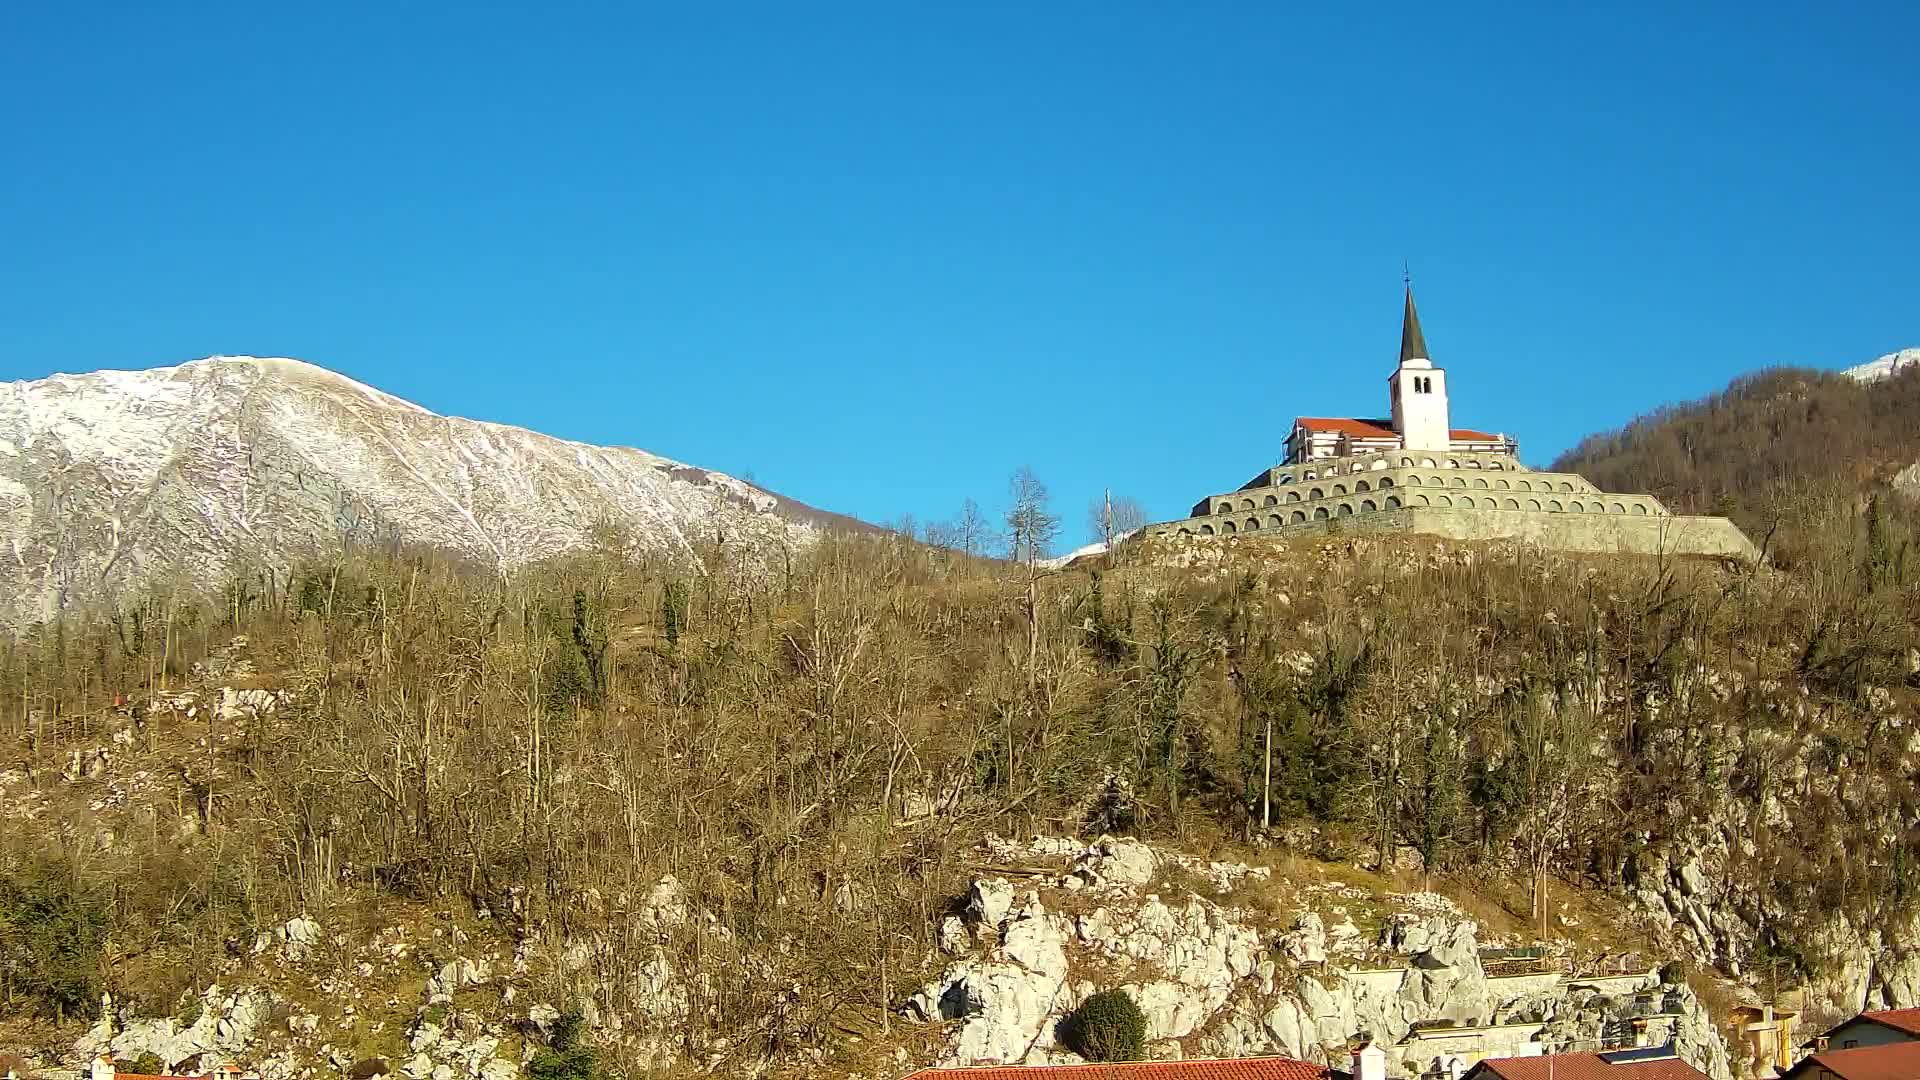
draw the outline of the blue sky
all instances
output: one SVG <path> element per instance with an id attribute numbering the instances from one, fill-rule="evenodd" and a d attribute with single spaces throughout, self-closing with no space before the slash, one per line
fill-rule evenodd
<path id="1" fill-rule="evenodd" d="M 876 520 L 948 516 L 967 495 L 998 507 L 1011 470 L 1029 463 L 1048 484 L 1076 542 L 1087 501 L 1108 485 L 1167 518 L 1275 460 L 1292 415 L 1378 413 L 1397 346 L 1401 258 L 1410 257 L 1429 344 L 1449 373 L 1457 423 L 1516 434 L 1536 464 L 1590 432 L 1772 363 L 1842 366 L 1920 342 L 1920 70 L 1911 63 L 1920 5 L 1339 5 L 1305 13 L 1285 4 L 619 5 L 11 5 L 0 24 L 0 380 L 241 352 L 304 357 L 446 412 L 652 451 L 740 474 L 810 503 Z"/>

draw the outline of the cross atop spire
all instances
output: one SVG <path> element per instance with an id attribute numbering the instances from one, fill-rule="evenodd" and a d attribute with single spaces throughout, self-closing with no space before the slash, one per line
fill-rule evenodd
<path id="1" fill-rule="evenodd" d="M 1416 310 L 1409 278 L 1406 285 L 1401 348 L 1400 349 L 1400 362 L 1404 364 L 1413 359 L 1430 359 Z"/>

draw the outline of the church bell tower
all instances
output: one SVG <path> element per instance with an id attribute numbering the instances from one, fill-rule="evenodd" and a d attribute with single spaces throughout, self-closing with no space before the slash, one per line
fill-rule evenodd
<path id="1" fill-rule="evenodd" d="M 1445 370 L 1432 365 L 1418 318 L 1409 281 L 1406 290 L 1399 364 L 1390 378 L 1392 428 L 1401 438 L 1404 449 L 1446 452 L 1452 448 Z"/>

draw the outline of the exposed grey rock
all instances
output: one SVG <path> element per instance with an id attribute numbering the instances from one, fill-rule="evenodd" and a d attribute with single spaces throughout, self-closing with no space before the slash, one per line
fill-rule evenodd
<path id="1" fill-rule="evenodd" d="M 1067 986 L 1065 946 L 1069 929 L 1064 918 L 1044 911 L 1032 897 L 1017 916 L 1006 921 L 1000 942 L 986 959 L 961 959 L 910 999 L 909 1009 L 922 1019 L 963 1020 L 944 1061 L 957 1065 L 993 1062 L 1044 1062 L 1055 1049 L 1054 1025 L 1073 1000 Z M 1001 891 L 990 887 L 985 893 L 998 908 Z M 976 881 L 975 898 L 983 896 Z"/>
<path id="2" fill-rule="evenodd" d="M 190 1058 L 208 1056 L 230 1061 L 244 1054 L 259 1035 L 272 1009 L 273 997 L 260 990 L 247 990 L 228 995 L 215 985 L 202 993 L 200 1014 L 191 1025 L 182 1026 L 171 1017 L 131 1019 L 119 1026 L 107 1021 L 96 1024 L 74 1044 L 76 1053 L 85 1061 L 102 1054 L 129 1061 L 151 1053 L 169 1067 Z"/>
<path id="3" fill-rule="evenodd" d="M 1327 959 L 1327 937 L 1323 922 L 1318 914 L 1308 911 L 1300 914 L 1296 919 L 1292 929 L 1281 940 L 1282 947 L 1290 960 L 1297 964 L 1324 964 Z"/>
<path id="4" fill-rule="evenodd" d="M 961 954 L 971 947 L 972 941 L 964 921 L 957 916 L 950 915 L 943 918 L 936 939 L 938 948 L 945 954 L 952 956 Z"/>
<path id="5" fill-rule="evenodd" d="M 1158 870 L 1159 860 L 1148 845 L 1139 842 L 1103 836 L 1077 860 L 1069 876 L 1077 879 L 1090 889 L 1122 890 L 1136 888 L 1149 884 Z"/>
<path id="6" fill-rule="evenodd" d="M 1097 970 L 1133 973 L 1123 987 L 1143 1010 L 1155 1054 L 1221 1056 L 1280 1054 L 1341 1066 L 1350 1036 L 1367 1031 L 1388 1050 L 1392 1071 L 1429 1069 L 1434 1062 L 1413 1059 L 1421 1044 L 1401 1041 L 1418 1021 L 1447 1019 L 1462 1024 L 1509 1023 L 1497 1048 L 1515 1052 L 1532 1035 L 1527 1022 L 1555 1016 L 1554 1037 L 1590 1039 L 1625 1022 L 1633 1002 L 1536 982 L 1489 981 L 1480 962 L 1477 926 L 1442 898 L 1406 897 L 1413 912 L 1388 920 L 1378 942 L 1401 961 L 1382 970 L 1375 952 L 1350 969 L 1340 966 L 1365 946 L 1348 916 L 1330 934 L 1318 913 L 1299 911 L 1283 934 L 1260 933 L 1248 915 L 1197 895 L 1166 897 L 1132 891 L 1106 872 L 1113 865 L 1145 866 L 1146 860 L 1093 850 L 1075 858 L 1076 871 L 1058 881 L 1057 889 L 1101 894 L 1103 903 L 1068 922 L 1048 907 L 1044 893 L 1028 893 L 1016 901 L 1013 888 L 1000 879 L 980 879 L 969 891 L 970 924 L 991 925 L 982 915 L 1004 912 L 999 934 L 978 941 L 985 954 L 963 953 L 909 1002 L 911 1015 L 951 1025 L 940 1065 L 1071 1061 L 1054 1036 L 1057 1023 L 1097 987 L 1077 974 L 1082 960 L 1097 960 Z M 1730 1080 L 1719 1034 L 1695 1005 L 1674 1027 L 1688 1057 L 1716 1080 Z M 1317 967 L 1290 980 L 1278 980 L 1277 957 Z"/>
<path id="7" fill-rule="evenodd" d="M 282 953 L 287 959 L 296 961 L 306 959 L 321 940 L 322 932 L 320 924 L 303 914 L 293 918 L 273 931 L 273 937 L 280 944 Z"/>
<path id="8" fill-rule="evenodd" d="M 1681 865 L 1678 871 L 1678 880 L 1682 896 L 1691 898 L 1706 895 L 1709 888 L 1707 878 L 1696 856 Z"/>
<path id="9" fill-rule="evenodd" d="M 428 1023 L 421 1023 L 415 1029 L 409 1043 L 410 1049 L 417 1053 L 429 1050 L 439 1043 L 444 1031 L 442 1027 L 436 1024 Z"/>
<path id="10" fill-rule="evenodd" d="M 975 924 L 997 929 L 1005 920 L 1013 902 L 1014 890 L 1011 884 L 1002 878 L 975 879 L 971 886 L 967 908 L 967 915 Z"/>

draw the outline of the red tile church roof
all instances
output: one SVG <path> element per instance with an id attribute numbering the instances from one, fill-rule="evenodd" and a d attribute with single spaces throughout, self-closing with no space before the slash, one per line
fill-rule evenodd
<path id="1" fill-rule="evenodd" d="M 1294 1059 L 1281 1057 L 1096 1064 L 1065 1066 L 998 1066 L 923 1070 L 910 1074 L 905 1080 L 1327 1080 L 1329 1073 L 1325 1067 Z"/>
<path id="2" fill-rule="evenodd" d="M 1380 419 L 1313 417 L 1298 417 L 1295 426 L 1306 428 L 1311 431 L 1336 433 L 1358 438 L 1392 438 L 1396 436 L 1391 426 L 1391 420 Z M 1470 429 L 1451 429 L 1450 438 L 1457 441 L 1491 442 L 1499 441 L 1500 436 Z"/>
<path id="3" fill-rule="evenodd" d="M 1390 420 L 1379 420 L 1356 418 L 1299 417 L 1296 421 L 1296 426 L 1319 432 L 1329 432 L 1364 438 L 1390 438 L 1395 436 Z"/>

